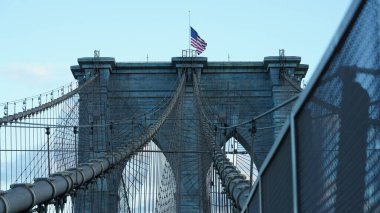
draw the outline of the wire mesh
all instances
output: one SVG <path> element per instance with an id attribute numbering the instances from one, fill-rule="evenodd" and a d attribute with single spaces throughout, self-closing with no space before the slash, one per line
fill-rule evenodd
<path id="1" fill-rule="evenodd" d="M 305 212 L 380 212 L 380 174 L 379 115 L 380 103 L 379 98 L 380 50 L 379 18 L 380 4 L 378 0 L 358 1 L 353 5 L 355 10 L 346 29 L 315 82 L 306 99 L 302 99 L 300 106 L 295 113 L 295 127 L 290 129 L 296 133 L 294 138 L 295 152 L 291 154 L 289 144 L 289 135 L 281 138 L 274 154 L 268 158 L 268 165 L 264 168 L 260 183 L 256 184 L 255 191 L 252 195 L 246 211 L 257 210 L 261 205 L 254 200 L 257 192 L 261 190 L 263 212 L 290 212 L 294 208 L 293 204 L 297 204 L 298 211 Z M 296 161 L 289 160 L 292 155 Z M 279 189 L 273 190 L 273 185 Z M 288 173 L 292 170 L 293 174 Z"/>
<path id="2" fill-rule="evenodd" d="M 260 201 L 260 192 L 257 190 L 256 190 L 253 195 L 252 199 L 252 203 L 249 208 L 248 212 L 254 213 L 256 212 L 260 212 L 260 204 L 261 206 Z"/>
<path id="3" fill-rule="evenodd" d="M 332 57 L 309 97 L 305 102 L 296 118 L 299 161 L 299 180 L 300 202 L 301 211 L 310 212 L 322 211 L 327 212 L 375 212 L 380 211 L 380 189 L 379 185 L 380 169 L 379 165 L 380 159 L 379 144 L 379 95 L 380 83 L 379 41 L 379 1 L 371 0 L 366 1 L 351 28 L 341 42 L 343 43 Z"/>
<path id="4" fill-rule="evenodd" d="M 292 199 L 292 183 L 291 154 L 290 135 L 286 134 L 284 142 L 280 146 L 277 151 L 276 156 L 269 164 L 267 168 L 261 176 L 262 192 L 262 211 L 269 212 L 293 212 Z"/>

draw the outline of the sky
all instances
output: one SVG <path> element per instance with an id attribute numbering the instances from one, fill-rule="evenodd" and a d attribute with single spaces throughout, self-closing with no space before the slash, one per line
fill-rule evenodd
<path id="1" fill-rule="evenodd" d="M 302 57 L 302 63 L 310 65 L 308 77 L 314 71 L 335 33 L 352 0 L 333 1 L 329 0 L 241 0 L 235 1 L 195 0 L 189 1 L 169 0 L 153 1 L 143 0 L 139 1 L 117 0 L 108 1 L 90 0 L 67 0 L 63 1 L 33 0 L 0 0 L 0 103 L 28 97 L 54 89 L 73 81 L 70 66 L 77 64 L 77 57 L 92 57 L 95 49 L 100 50 L 100 55 L 106 57 L 114 57 L 117 62 L 145 62 L 148 54 L 149 61 L 170 61 L 171 57 L 180 56 L 182 50 L 188 48 L 189 32 L 189 11 L 191 11 L 191 25 L 208 44 L 207 48 L 201 56 L 208 57 L 208 61 L 227 61 L 229 55 L 231 61 L 262 61 L 265 56 L 278 56 L 278 49 L 285 49 L 285 55 Z"/>

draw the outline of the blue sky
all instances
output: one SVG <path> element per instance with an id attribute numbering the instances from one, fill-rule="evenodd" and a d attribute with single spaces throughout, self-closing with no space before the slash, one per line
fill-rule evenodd
<path id="1" fill-rule="evenodd" d="M 314 70 L 334 34 L 352 0 L 333 1 L 329 0 L 271 0 L 261 1 L 257 0 L 225 1 L 177 1 L 172 0 L 152 1 L 143 0 L 139 1 L 115 0 L 114 1 L 82 0 L 49 1 L 45 0 L 0 0 L 0 76 L 0 103 L 22 98 L 51 90 L 74 80 L 68 67 L 77 64 L 77 57 L 93 56 L 93 50 L 99 49 L 102 56 L 114 57 L 118 61 L 145 61 L 148 53 L 150 61 L 170 61 L 171 57 L 181 55 L 181 50 L 188 48 L 188 11 L 191 10 L 191 24 L 209 44 L 202 56 L 208 57 L 208 61 L 220 61 L 227 60 L 229 54 L 232 61 L 261 61 L 265 56 L 278 55 L 278 49 L 283 48 L 286 55 L 302 56 L 302 63 L 309 64 L 311 73 Z"/>

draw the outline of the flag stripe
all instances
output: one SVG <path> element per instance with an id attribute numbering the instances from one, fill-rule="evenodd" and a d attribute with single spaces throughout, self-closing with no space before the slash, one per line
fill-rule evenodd
<path id="1" fill-rule="evenodd" d="M 192 46 L 196 47 L 194 48 L 205 49 L 206 47 L 206 45 L 202 45 L 196 42 L 193 41 L 191 42 Z"/>
<path id="2" fill-rule="evenodd" d="M 204 48 L 208 45 L 206 44 L 202 44 L 195 41 L 192 41 L 193 44 L 199 46 L 197 47 L 202 47 Z"/>
<path id="3" fill-rule="evenodd" d="M 207 43 L 198 41 L 199 40 L 192 39 L 191 41 L 194 43 L 199 45 L 200 46 L 205 46 L 203 47 L 207 46 Z"/>
<path id="4" fill-rule="evenodd" d="M 206 48 L 207 44 L 198 34 L 192 27 L 190 27 L 191 33 L 191 46 L 193 46 L 195 48 L 198 55 L 202 53 Z"/>

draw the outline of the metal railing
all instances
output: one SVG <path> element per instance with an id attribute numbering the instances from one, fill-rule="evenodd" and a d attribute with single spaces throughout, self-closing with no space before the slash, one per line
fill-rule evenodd
<path id="1" fill-rule="evenodd" d="M 377 212 L 380 207 L 379 177 L 380 173 L 380 135 L 380 117 L 377 113 L 380 109 L 380 97 L 375 91 L 379 91 L 380 63 L 378 59 L 380 50 L 379 17 L 380 5 L 378 0 L 358 1 L 353 2 L 342 24 L 324 56 L 310 82 L 302 93 L 293 108 L 286 126 L 282 130 L 274 145 L 260 169 L 258 179 L 242 212 L 312 212 L 316 211 L 327 212 Z"/>

